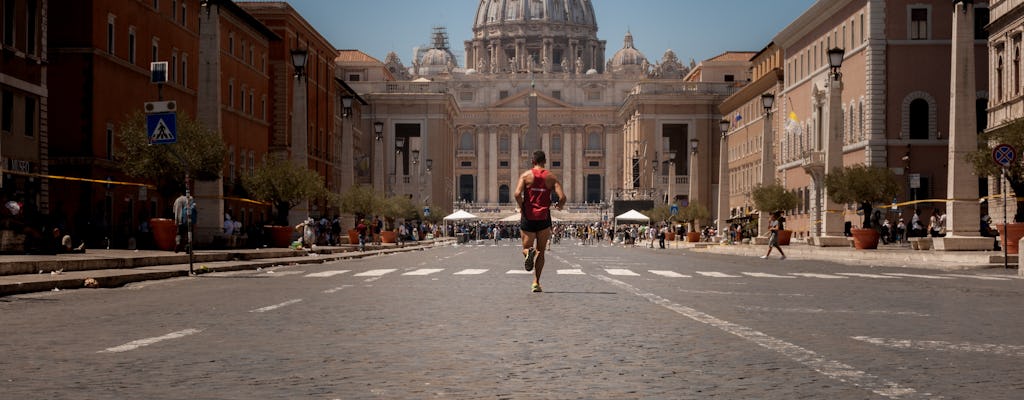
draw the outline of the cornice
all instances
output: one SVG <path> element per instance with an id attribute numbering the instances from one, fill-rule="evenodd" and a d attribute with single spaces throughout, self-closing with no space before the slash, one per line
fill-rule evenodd
<path id="1" fill-rule="evenodd" d="M 790 47 L 799 40 L 804 39 L 813 30 L 819 27 L 822 21 L 827 19 L 855 0 L 822 0 L 816 2 L 806 11 L 777 34 L 772 40 L 784 49 Z"/>

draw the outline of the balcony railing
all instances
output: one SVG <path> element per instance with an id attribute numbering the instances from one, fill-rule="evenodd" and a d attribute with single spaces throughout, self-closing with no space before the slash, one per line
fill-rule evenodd
<path id="1" fill-rule="evenodd" d="M 456 151 L 456 156 L 459 157 L 475 157 L 476 155 L 476 151 L 474 150 L 470 150 L 460 149 Z"/>
<path id="2" fill-rule="evenodd" d="M 586 149 L 584 152 L 584 156 L 587 157 L 603 157 L 604 155 L 604 150 L 602 149 Z"/>

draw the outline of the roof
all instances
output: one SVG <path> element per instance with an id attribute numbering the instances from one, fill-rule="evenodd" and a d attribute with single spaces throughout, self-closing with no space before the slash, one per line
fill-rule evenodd
<path id="1" fill-rule="evenodd" d="M 371 62 L 380 64 L 384 64 L 381 61 L 359 50 L 339 49 L 338 51 L 338 55 L 334 61 L 341 62 Z"/>
<path id="2" fill-rule="evenodd" d="M 723 62 L 736 61 L 749 61 L 758 52 L 753 52 L 745 51 L 741 52 L 733 51 L 728 51 L 723 53 L 704 61 L 704 62 L 715 61 Z"/>

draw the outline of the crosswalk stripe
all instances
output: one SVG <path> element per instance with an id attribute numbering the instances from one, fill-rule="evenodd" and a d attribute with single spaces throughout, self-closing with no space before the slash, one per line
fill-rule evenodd
<path id="1" fill-rule="evenodd" d="M 581 270 L 583 269 L 559 269 L 558 271 L 557 269 L 557 274 L 564 275 L 585 275 L 585 273 Z"/>
<path id="2" fill-rule="evenodd" d="M 428 275 L 439 272 L 443 271 L 445 269 L 419 269 L 404 273 L 401 275 L 412 276 L 421 276 Z"/>
<path id="3" fill-rule="evenodd" d="M 658 270 L 649 270 L 648 272 L 658 275 L 671 278 L 690 278 L 691 276 L 678 273 L 674 271 Z"/>
<path id="4" fill-rule="evenodd" d="M 271 270 L 266 272 L 269 274 L 274 277 L 281 277 L 285 276 L 301 274 L 306 273 L 303 271 L 277 271 Z"/>
<path id="5" fill-rule="evenodd" d="M 900 279 L 899 277 L 883 275 L 878 274 L 856 273 L 835 273 L 838 275 L 857 277 L 877 279 Z"/>
<path id="6" fill-rule="evenodd" d="M 514 269 L 506 272 L 506 274 L 510 274 L 514 275 L 517 274 L 525 275 L 529 274 L 533 274 L 533 272 L 531 271 L 526 271 L 523 269 Z"/>
<path id="7" fill-rule="evenodd" d="M 378 277 L 397 271 L 397 269 L 374 269 L 376 270 L 371 270 L 360 273 L 353 275 L 359 277 L 369 276 L 374 277 Z"/>
<path id="8" fill-rule="evenodd" d="M 786 276 L 767 273 L 755 272 L 742 272 L 742 274 L 747 275 L 752 277 L 767 278 L 787 278 L 794 279 L 797 277 L 791 276 Z"/>
<path id="9" fill-rule="evenodd" d="M 305 275 L 305 277 L 329 277 L 346 273 L 351 271 L 347 270 L 333 270 L 331 271 L 326 271 L 315 273 Z"/>
<path id="10" fill-rule="evenodd" d="M 885 275 L 893 276 L 908 277 L 916 278 L 931 279 L 954 279 L 954 278 L 942 276 L 930 275 L 907 274 L 905 273 L 885 273 Z"/>
<path id="11" fill-rule="evenodd" d="M 640 275 L 628 269 L 605 269 L 605 270 L 608 274 L 622 276 L 640 276 Z"/>
<path id="12" fill-rule="evenodd" d="M 719 272 L 699 271 L 694 271 L 698 274 L 703 275 L 701 276 L 720 278 L 738 278 L 742 276 L 732 275 L 728 274 Z"/>
<path id="13" fill-rule="evenodd" d="M 454 275 L 477 275 L 482 274 L 488 271 L 487 269 L 464 269 L 464 270 L 454 273 Z"/>
<path id="14" fill-rule="evenodd" d="M 807 273 L 790 273 L 791 275 L 807 277 L 825 279 L 845 279 L 848 277 L 827 274 Z"/>
<path id="15" fill-rule="evenodd" d="M 988 276 L 973 275 L 961 274 L 944 274 L 944 276 L 953 277 L 966 278 L 984 280 L 997 280 L 1001 281 L 1010 280 L 1012 279 L 1007 278 Z"/>

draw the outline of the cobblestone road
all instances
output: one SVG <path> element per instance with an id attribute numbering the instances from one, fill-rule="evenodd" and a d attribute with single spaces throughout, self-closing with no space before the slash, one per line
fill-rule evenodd
<path id="1" fill-rule="evenodd" d="M 485 398 L 606 399 L 639 398 L 698 399 L 920 399 L 1017 399 L 1024 390 L 1024 341 L 1018 333 L 1024 326 L 1019 308 L 1022 283 L 1011 271 L 991 270 L 962 273 L 844 266 L 811 261 L 769 260 L 619 247 L 559 245 L 549 255 L 542 294 L 529 293 L 530 275 L 522 274 L 515 244 L 507 241 L 498 246 L 459 246 L 333 263 L 294 266 L 143 283 L 117 289 L 65 291 L 1 298 L 0 373 L 4 398 L 21 399 L 238 399 Z"/>

